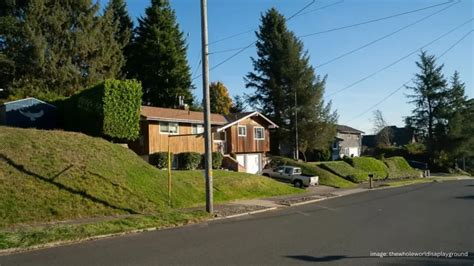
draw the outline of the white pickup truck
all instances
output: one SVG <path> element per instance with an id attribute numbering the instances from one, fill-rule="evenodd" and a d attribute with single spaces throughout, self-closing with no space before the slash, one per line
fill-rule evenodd
<path id="1" fill-rule="evenodd" d="M 310 186 L 319 185 L 319 177 L 315 176 L 303 175 L 301 168 L 292 166 L 280 166 L 273 169 L 269 168 L 262 171 L 262 175 L 276 179 L 285 182 L 293 184 L 295 187 L 299 187 L 301 188 Z"/>

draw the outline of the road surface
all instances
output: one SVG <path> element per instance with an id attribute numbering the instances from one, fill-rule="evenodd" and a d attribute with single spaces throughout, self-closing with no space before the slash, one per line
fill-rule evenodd
<path id="1" fill-rule="evenodd" d="M 398 265 L 402 263 L 409 265 L 474 265 L 474 180 L 427 183 L 404 187 L 366 192 L 297 207 L 226 220 L 217 221 L 178 228 L 112 238 L 0 257 L 0 266 L 17 265 L 217 265 L 278 265 L 314 263 L 323 263 L 341 265 Z M 377 257 L 375 252 L 457 252 L 460 256 L 469 252 L 469 257 L 438 258 L 426 257 Z"/>

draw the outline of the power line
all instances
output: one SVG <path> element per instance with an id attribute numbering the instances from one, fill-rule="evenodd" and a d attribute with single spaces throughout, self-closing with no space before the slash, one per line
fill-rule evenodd
<path id="1" fill-rule="evenodd" d="M 257 41 L 253 41 L 253 42 L 246 46 L 240 49 L 235 53 L 229 57 L 225 59 L 219 63 L 215 65 L 209 69 L 210 71 L 216 68 L 230 60 L 246 50 L 247 49 L 251 47 L 255 44 L 257 43 Z M 316 0 L 312 0 L 309 4 L 306 5 L 288 18 L 284 20 L 286 21 L 286 22 L 292 19 L 296 16 L 315 3 Z M 191 80 L 193 81 L 198 78 L 202 76 L 203 75 L 200 75 L 195 77 Z"/>
<path id="2" fill-rule="evenodd" d="M 194 65 L 196 65 L 193 69 L 192 73 L 191 74 L 191 78 L 197 70 L 201 64 L 202 60 L 203 59 L 199 56 L 196 64 Z"/>
<path id="3" fill-rule="evenodd" d="M 410 79 L 401 86 L 396 89 L 383 98 L 378 102 L 359 114 L 355 116 L 346 122 L 347 123 L 348 123 L 364 115 L 388 99 L 410 83 L 413 79 Z M 442 57 L 450 51 L 455 47 L 469 35 L 473 32 L 474 32 L 474 30 L 470 30 L 447 49 L 439 56 L 436 58 L 439 59 Z M 469 20 L 472 21 L 473 19 Z"/>
<path id="4" fill-rule="evenodd" d="M 395 14 L 388 16 L 370 20 L 354 24 L 338 27 L 326 30 L 311 33 L 299 36 L 301 38 L 327 33 L 342 30 L 344 29 L 356 27 L 368 24 L 385 20 L 405 15 L 418 12 L 429 9 L 448 4 L 453 2 L 453 0 L 452 0 L 438 4 L 433 5 L 422 8 Z M 460 2 L 459 0 L 456 2 Z"/>
<path id="5" fill-rule="evenodd" d="M 469 23 L 473 20 L 472 18 L 450 30 L 429 42 L 420 47 L 406 55 L 402 57 L 382 68 L 356 81 L 343 88 L 328 95 L 327 97 L 331 97 L 356 85 L 366 80 L 387 69 L 391 67 L 405 59 L 416 53 L 420 50 L 434 43 L 455 31 Z"/>
<path id="6" fill-rule="evenodd" d="M 244 31 L 234 34 L 216 40 L 209 43 L 208 45 L 211 45 L 227 40 L 243 35 L 250 33 L 256 30 L 254 28 L 249 30 Z M 300 13 L 294 16 L 295 17 L 301 16 L 310 13 L 330 7 L 341 3 L 345 0 L 341 0 L 334 3 L 330 4 L 302 13 Z M 226 51 L 214 52 L 210 54 L 227 52 L 234 51 L 241 49 L 242 48 L 233 48 L 235 49 L 224 50 Z M 311 4 L 315 2 L 313 0 L 313 2 Z"/>
<path id="7" fill-rule="evenodd" d="M 337 31 L 369 24 L 385 20 L 390 19 L 401 16 L 422 11 L 440 6 L 448 4 L 453 2 L 453 0 L 452 0 L 438 4 L 433 5 L 418 9 L 403 12 L 384 17 L 373 19 L 358 23 L 348 25 L 334 28 L 321 31 L 307 34 L 298 36 L 298 38 L 303 38 L 316 35 Z M 238 47 L 240 48 L 235 48 L 218 51 L 212 53 L 212 54 L 223 53 L 239 50 L 245 47 Z M 254 31 L 249 29 L 249 31 L 243 32 L 233 35 L 227 37 L 220 40 L 219 41 L 228 39 L 247 33 Z M 311 11 L 307 11 L 309 12 L 302 13 L 297 16 L 300 16 L 308 13 Z M 459 3 L 459 0 L 455 3 Z"/>
<path id="8" fill-rule="evenodd" d="M 435 12 L 415 21 L 396 30 L 390 33 L 376 39 L 350 51 L 342 54 L 325 62 L 315 66 L 315 68 L 319 68 L 323 66 L 327 65 L 340 59 L 354 53 L 374 44 L 385 39 L 398 33 L 423 21 L 446 10 L 459 3 L 461 2 L 459 1 L 456 2 L 446 7 Z"/>

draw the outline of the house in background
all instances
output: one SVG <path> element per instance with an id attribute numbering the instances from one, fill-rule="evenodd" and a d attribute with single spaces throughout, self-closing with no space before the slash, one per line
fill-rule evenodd
<path id="1" fill-rule="evenodd" d="M 212 141 L 212 150 L 224 154 L 224 165 L 233 170 L 251 173 L 257 173 L 262 170 L 267 161 L 266 155 L 270 150 L 269 128 L 278 128 L 276 124 L 258 112 L 250 112 L 225 116 L 217 114 L 211 114 Z M 193 152 L 204 153 L 204 122 L 203 113 L 179 109 L 142 106 L 140 126 L 141 130 L 139 141 L 128 144 L 130 148 L 140 155 L 149 155 L 156 152 L 168 152 L 168 144 L 173 155 L 185 152 Z"/>
<path id="2" fill-rule="evenodd" d="M 373 149 L 377 147 L 379 143 L 379 139 L 386 135 L 386 140 L 384 140 L 386 146 L 399 147 L 416 142 L 416 139 L 413 130 L 409 128 L 400 128 L 396 126 L 387 126 L 381 130 L 375 135 L 367 135 L 363 136 L 362 144 L 364 148 Z"/>
<path id="3" fill-rule="evenodd" d="M 332 160 L 336 160 L 340 158 L 349 157 L 357 157 L 361 155 L 362 145 L 362 135 L 364 132 L 345 125 L 337 125 L 336 130 L 337 130 L 336 137 L 333 143 L 332 148 Z"/>
<path id="4" fill-rule="evenodd" d="M 35 98 L 27 98 L 8 102 L 0 105 L 0 125 L 4 125 L 14 127 L 28 128 L 51 129 L 56 127 L 57 110 L 56 106 L 50 104 Z"/>

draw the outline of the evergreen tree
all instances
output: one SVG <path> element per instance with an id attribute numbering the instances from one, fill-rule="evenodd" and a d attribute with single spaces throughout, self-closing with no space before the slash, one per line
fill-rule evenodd
<path id="1" fill-rule="evenodd" d="M 178 97 L 183 95 L 185 103 L 192 106 L 193 96 L 191 91 L 192 87 L 190 69 L 186 57 L 186 47 L 183 33 L 179 30 L 179 26 L 176 21 L 175 13 L 167 0 L 152 0 L 151 6 L 146 9 L 145 13 L 145 17 L 139 19 L 139 24 L 137 29 L 135 30 L 134 39 L 130 47 L 131 52 L 130 57 L 127 63 L 128 75 L 141 81 L 144 90 L 143 101 L 146 105 L 169 107 L 174 107 L 178 105 Z"/>
<path id="2" fill-rule="evenodd" d="M 439 148 L 437 144 L 439 144 L 438 140 L 440 140 L 445 133 L 446 125 L 445 112 L 447 92 L 447 82 L 443 75 L 442 71 L 443 65 L 437 66 L 435 56 L 429 55 L 423 51 L 420 55 L 420 61 L 415 63 L 420 68 L 420 73 L 416 74 L 414 81 L 415 86 L 407 87 L 413 91 L 412 95 L 407 96 L 413 100 L 409 102 L 415 104 L 415 108 L 412 112 L 413 115 L 408 119 L 411 124 L 410 126 L 415 128 L 418 135 L 424 139 L 427 146 L 430 157 L 434 160 L 434 155 Z"/>
<path id="3" fill-rule="evenodd" d="M 256 44 L 258 59 L 252 58 L 254 71 L 247 74 L 245 79 L 247 88 L 255 88 L 255 93 L 249 96 L 248 101 L 280 126 L 272 136 L 271 147 L 272 153 L 278 154 L 280 145 L 293 148 L 297 145 L 303 153 L 316 149 L 327 149 L 335 134 L 335 128 L 334 124 L 338 114 L 330 110 L 330 102 L 327 106 L 322 99 L 326 79 L 315 75 L 314 68 L 310 66 L 308 53 L 304 52 L 302 42 L 295 37 L 294 33 L 287 29 L 285 19 L 276 9 L 272 8 L 261 17 L 261 24 L 256 34 L 258 39 Z M 299 143 L 295 144 L 295 115 L 297 111 L 298 123 Z"/>
<path id="4" fill-rule="evenodd" d="M 468 100 L 465 94 L 465 84 L 460 79 L 459 73 L 456 71 L 451 79 L 451 85 L 448 93 L 446 110 L 447 110 L 446 118 L 448 121 L 448 125 L 447 136 L 443 143 L 443 147 L 448 153 L 450 161 L 454 161 L 461 157 L 472 156 L 473 152 L 472 150 L 474 146 L 474 137 L 472 133 L 474 129 L 474 123 L 471 118 L 474 117 L 474 111 L 473 100 Z"/>
<path id="5" fill-rule="evenodd" d="M 242 96 L 236 95 L 233 100 L 233 104 L 231 109 L 231 113 L 241 113 L 245 111 L 246 109 L 246 104 L 244 99 Z"/>
<path id="6" fill-rule="evenodd" d="M 105 13 L 112 13 L 113 21 L 117 26 L 115 34 L 115 39 L 119 44 L 123 55 L 127 61 L 129 51 L 128 47 L 131 40 L 132 39 L 133 23 L 129 15 L 127 10 L 126 3 L 122 0 L 110 0 L 106 8 Z M 124 63 L 124 67 L 121 72 L 126 72 L 125 65 Z"/>
<path id="7" fill-rule="evenodd" d="M 12 86 L 17 97 L 32 96 L 43 98 L 48 98 L 60 96 L 69 96 L 102 80 L 116 77 L 123 63 L 123 57 L 118 44 L 113 37 L 117 27 L 111 21 L 112 17 L 106 14 L 102 17 L 98 15 L 99 4 L 93 4 L 91 0 L 71 1 L 47 0 L 31 0 L 21 19 L 21 34 L 15 37 L 15 48 L 10 57 L 14 60 L 15 70 Z"/>
<path id="8" fill-rule="evenodd" d="M 232 112 L 231 111 L 233 104 L 232 105 L 232 100 L 229 95 L 228 90 L 222 82 L 212 82 L 209 87 L 210 87 L 210 105 L 211 111 L 212 113 L 216 113 L 224 115 L 228 115 Z"/>

